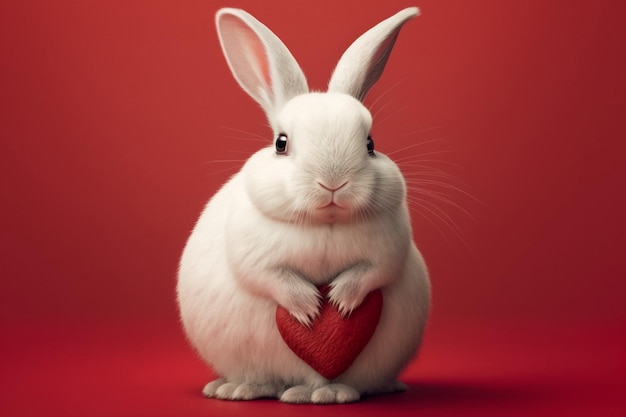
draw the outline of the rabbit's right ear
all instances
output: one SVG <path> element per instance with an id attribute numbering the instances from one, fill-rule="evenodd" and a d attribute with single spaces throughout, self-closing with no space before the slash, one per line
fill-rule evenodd
<path id="1" fill-rule="evenodd" d="M 275 116 L 288 100 L 295 96 L 309 92 L 306 79 L 301 69 L 293 56 L 280 39 L 264 25 L 247 12 L 239 9 L 223 8 L 216 13 L 216 25 L 221 46 L 228 64 L 235 78 L 241 87 L 253 98 L 259 103 L 266 113 L 270 123 L 274 124 Z"/>
<path id="2" fill-rule="evenodd" d="M 359 100 L 363 101 L 368 92 L 380 77 L 382 73 L 401 28 L 410 19 L 418 15 L 420 10 L 416 7 L 408 7 L 373 27 L 358 38 L 352 44 L 344 53 L 340 59 L 331 77 L 329 84 L 328 91 L 345 93 L 351 95 Z"/>

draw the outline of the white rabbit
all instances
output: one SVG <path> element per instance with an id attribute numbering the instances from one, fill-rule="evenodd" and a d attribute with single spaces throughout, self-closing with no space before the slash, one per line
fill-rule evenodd
<path id="1" fill-rule="evenodd" d="M 395 163 L 375 149 L 370 133 L 372 117 L 361 101 L 380 76 L 403 23 L 418 14 L 418 8 L 408 8 L 379 23 L 356 40 L 342 56 L 329 82 L 328 92 L 309 92 L 305 76 L 287 48 L 267 27 L 243 10 L 227 8 L 217 11 L 216 22 L 221 45 L 231 71 L 242 88 L 263 107 L 273 130 L 273 143 L 255 153 L 206 205 L 185 247 L 180 264 L 177 292 L 182 322 L 189 339 L 201 356 L 222 377 L 206 385 L 203 392 L 207 397 L 237 400 L 272 397 L 291 403 L 337 403 L 357 401 L 361 396 L 407 389 L 395 378 L 417 352 L 430 307 L 430 285 L 425 264 L 413 241 L 404 178 Z M 280 336 L 276 322 L 276 306 L 282 306 L 307 327 L 319 313 L 321 302 L 318 285 L 329 284 L 329 302 L 347 317 L 373 289 L 382 289 L 383 299 L 382 314 L 372 338 L 347 370 L 332 380 L 326 379 L 296 355 Z"/>

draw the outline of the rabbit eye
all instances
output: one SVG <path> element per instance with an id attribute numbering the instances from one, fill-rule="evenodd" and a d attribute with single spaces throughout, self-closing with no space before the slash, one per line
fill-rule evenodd
<path id="1" fill-rule="evenodd" d="M 280 155 L 288 153 L 287 152 L 287 146 L 288 140 L 287 135 L 280 133 L 277 137 L 275 143 L 276 153 Z"/>
<path id="2" fill-rule="evenodd" d="M 372 137 L 370 134 L 367 139 L 367 150 L 369 155 L 371 156 L 375 156 L 374 149 L 374 142 Z"/>

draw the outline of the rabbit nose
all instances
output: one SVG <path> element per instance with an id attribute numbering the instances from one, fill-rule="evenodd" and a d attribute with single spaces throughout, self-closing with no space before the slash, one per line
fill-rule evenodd
<path id="1" fill-rule="evenodd" d="M 346 181 L 340 185 L 336 187 L 332 188 L 334 187 L 326 185 L 325 184 L 319 181 L 317 183 L 323 188 L 329 191 L 334 192 L 340 189 L 349 183 Z"/>

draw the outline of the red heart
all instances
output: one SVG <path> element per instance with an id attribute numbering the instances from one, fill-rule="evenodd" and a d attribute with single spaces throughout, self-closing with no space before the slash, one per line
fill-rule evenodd
<path id="1" fill-rule="evenodd" d="M 323 286 L 319 288 L 324 299 L 319 316 L 314 320 L 310 329 L 298 322 L 283 306 L 278 306 L 276 312 L 276 321 L 278 329 L 283 339 L 292 351 L 320 374 L 331 381 L 347 370 L 370 340 L 378 324 L 381 315 L 383 299 L 381 289 L 374 290 L 367 295 L 361 305 L 354 310 L 350 315 L 344 318 L 335 307 L 330 304 L 327 295 L 330 290 L 329 286 Z"/>

